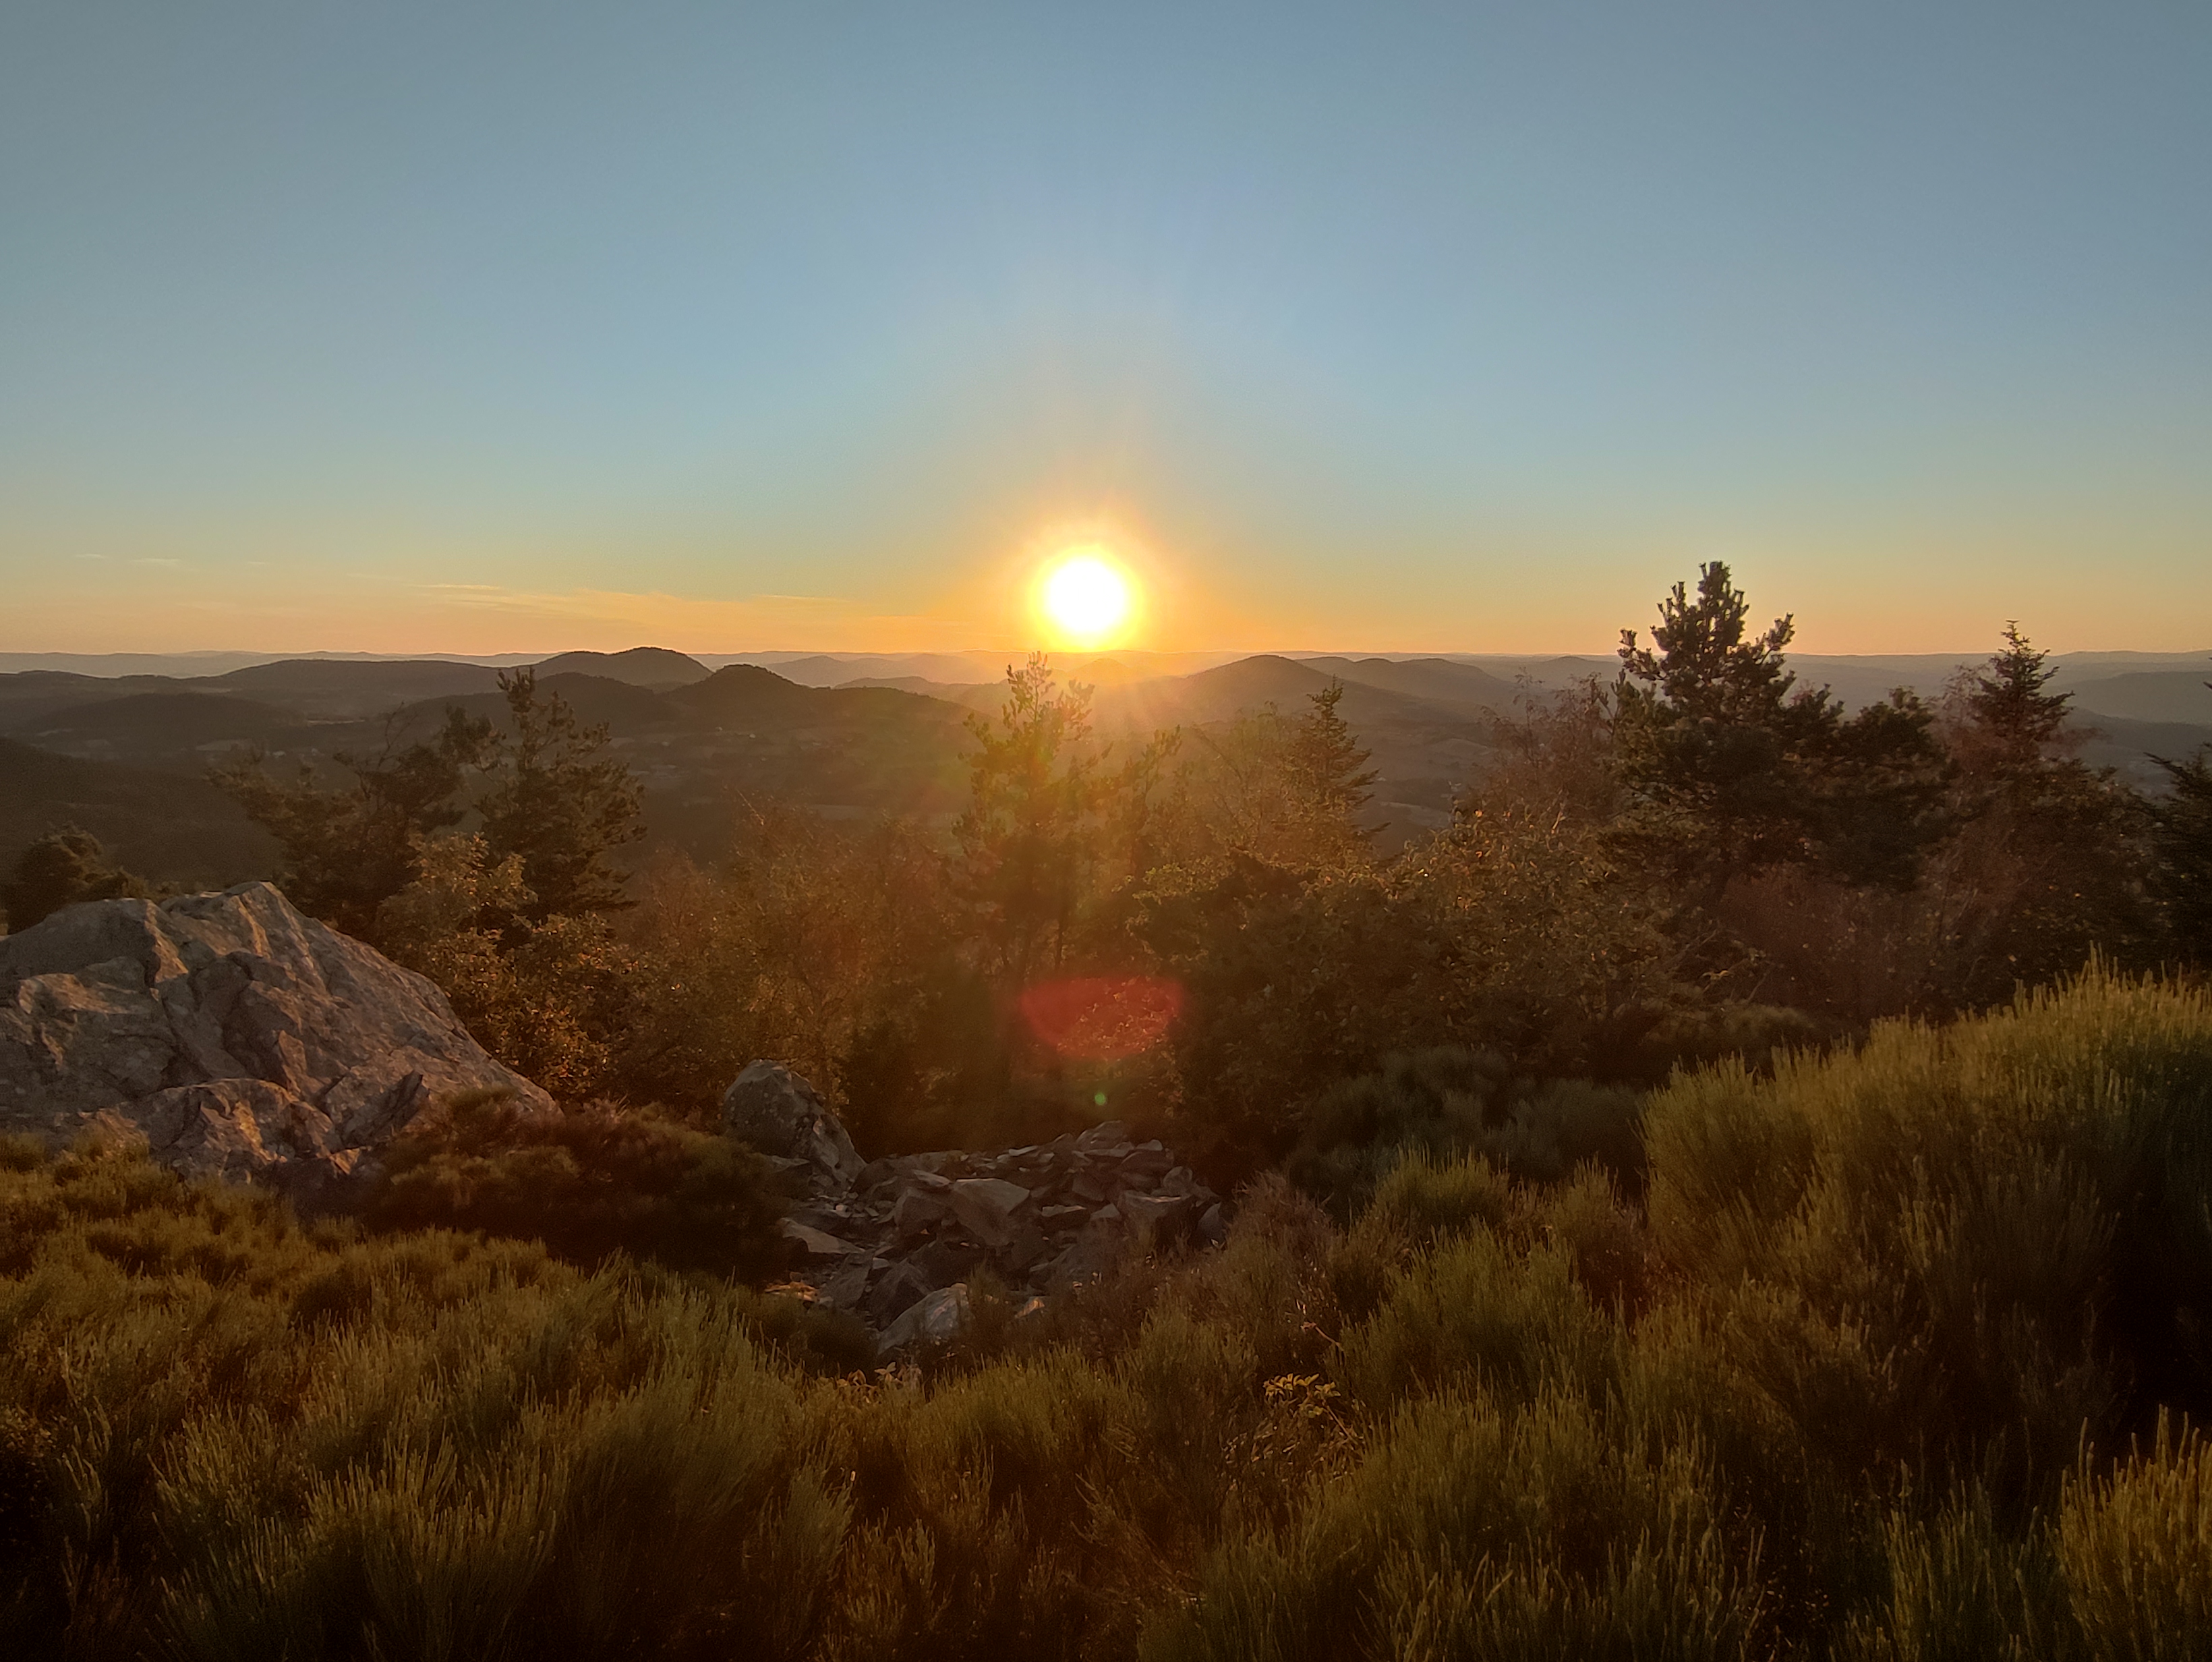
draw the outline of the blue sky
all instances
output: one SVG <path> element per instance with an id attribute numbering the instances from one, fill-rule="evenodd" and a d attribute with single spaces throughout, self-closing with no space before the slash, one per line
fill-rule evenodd
<path id="1" fill-rule="evenodd" d="M 1700 558 L 1728 557 L 1763 609 L 1795 611 L 1814 650 L 1976 649 L 2009 617 L 2060 648 L 2212 646 L 2212 7 L 2172 4 L 919 5 L 8 3 L 0 6 L 0 649 L 352 648 L 492 651 L 657 641 L 700 650 L 1018 645 L 1030 564 L 1069 538 L 1105 539 L 1151 589 L 1146 645 L 1509 651 L 1601 648 Z"/>

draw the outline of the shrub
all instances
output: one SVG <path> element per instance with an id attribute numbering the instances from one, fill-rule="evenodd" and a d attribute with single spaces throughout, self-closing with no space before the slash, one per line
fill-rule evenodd
<path id="1" fill-rule="evenodd" d="M 441 1217 L 495 1216 L 545 1241 L 298 1219 L 272 1194 L 185 1181 L 125 1151 L 0 1144 L 0 1619 L 24 1653 L 106 1658 L 333 1655 L 1253 1658 L 2161 1658 L 2201 1654 L 2212 1570 L 2212 1462 L 2186 1409 L 2201 1391 L 2205 1087 L 2212 1020 L 2202 994 L 2099 978 L 1948 1031 L 1880 1029 L 1860 1056 L 1790 1059 L 1767 1081 L 1733 1066 L 1676 1081 L 1652 1111 L 1649 1221 L 1606 1169 L 1517 1183 L 1485 1154 L 1408 1154 L 1347 1228 L 1276 1174 L 1247 1186 L 1221 1250 L 1143 1257 L 1054 1308 L 891 1369 L 798 1304 L 605 1245 L 717 1239 L 733 1202 L 686 1194 L 709 1138 L 598 1107 L 531 1123 L 480 1099 L 425 1124 L 386 1188 Z"/>
<path id="2" fill-rule="evenodd" d="M 1515 1176 L 1531 1180 L 1562 1179 L 1580 1161 L 1602 1161 L 1632 1184 L 1641 1183 L 1641 1151 L 1636 1131 L 1640 1105 L 1632 1093 L 1579 1081 L 1539 1081 L 1516 1075 L 1504 1058 L 1492 1052 L 1444 1047 L 1389 1056 L 1380 1072 L 1342 1083 L 1325 1093 L 1305 1117 L 1302 1134 L 1285 1164 L 1290 1177 L 1344 1216 L 1366 1203 L 1379 1182 L 1411 1154 L 1448 1155 L 1476 1150 Z"/>
<path id="3" fill-rule="evenodd" d="M 1336 1373 L 1352 1398 L 1381 1415 L 1416 1394 L 1468 1389 L 1476 1382 L 1504 1403 L 1530 1400 L 1548 1383 L 1583 1391 L 1601 1391 L 1623 1365 L 1618 1325 L 1595 1307 L 1575 1278 L 1571 1259 L 1554 1247 L 1517 1255 L 1501 1238 L 1485 1231 L 1451 1240 L 1407 1270 L 1370 1318 L 1344 1332 Z"/>
<path id="4" fill-rule="evenodd" d="M 2161 1413 L 2148 1455 L 2139 1450 L 2100 1477 L 2085 1459 L 2068 1484 L 2057 1525 L 2057 1556 L 2072 1610 L 2093 1655 L 2149 1662 L 2198 1655 L 2212 1627 L 2212 1451 L 2195 1427 L 2175 1428 Z"/>
<path id="5" fill-rule="evenodd" d="M 1814 1349 L 1857 1358 L 1849 1393 L 1871 1392 L 1852 1420 L 1889 1426 L 1888 1457 L 1986 1461 L 2003 1457 L 2014 1472 L 2063 1469 L 2083 1432 L 2106 1438 L 2163 1402 L 2198 1413 L 2212 1398 L 2212 1364 L 2191 1342 L 2212 1318 L 2212 1000 L 2201 991 L 2121 979 L 2094 970 L 2063 992 L 2024 994 L 2008 1009 L 1939 1031 L 1901 1022 L 1879 1026 L 1856 1056 L 1785 1062 L 1771 1082 L 1728 1069 L 1683 1081 L 1655 1099 L 1647 1119 L 1653 1238 L 1674 1269 L 1717 1286 L 1745 1285 L 1740 1337 L 1769 1372 L 1804 1373 Z"/>
<path id="6" fill-rule="evenodd" d="M 435 1227 L 542 1242 L 556 1257 L 587 1267 L 619 1251 L 676 1268 L 758 1280 L 775 1269 L 779 1245 L 775 1226 L 782 1208 L 764 1161 L 740 1144 L 644 1111 L 621 1111 L 602 1105 L 562 1107 L 550 1114 L 526 1111 L 501 1098 L 484 1095 L 431 1110 L 386 1149 L 376 1183 L 359 1210 L 364 1223 L 382 1233 Z"/>
<path id="7" fill-rule="evenodd" d="M 1150 1659 L 1446 1657 L 1753 1657 L 1765 1650 L 1755 1556 L 1723 1537 L 1706 1503 L 1692 1450 L 1623 1437 L 1579 1397 L 1548 1391 L 1522 1413 L 1509 1412 L 1482 1394 L 1443 1397 L 1411 1406 L 1389 1421 L 1357 1469 L 1316 1494 L 1298 1527 L 1234 1535 L 1207 1560 L 1192 1608 L 1158 1623 L 1144 1653 Z"/>
<path id="8" fill-rule="evenodd" d="M 7 881 L 0 886 L 0 930 L 20 931 L 29 928 L 64 906 L 86 901 L 148 895 L 145 881 L 113 865 L 98 838 L 81 829 L 70 827 L 52 831 L 33 841 L 19 856 Z"/>

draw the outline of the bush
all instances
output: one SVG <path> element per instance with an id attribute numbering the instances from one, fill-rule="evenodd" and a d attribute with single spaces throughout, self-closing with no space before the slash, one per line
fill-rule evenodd
<path id="1" fill-rule="evenodd" d="M 765 1162 L 744 1146 L 652 1114 L 592 1105 L 531 1113 L 497 1096 L 486 1094 L 429 1111 L 385 1151 L 381 1171 L 359 1212 L 365 1224 L 380 1233 L 441 1227 L 538 1241 L 566 1262 L 589 1267 L 618 1251 L 678 1269 L 758 1281 L 776 1268 L 781 1205 Z"/>
<path id="2" fill-rule="evenodd" d="M 1345 1217 L 1365 1202 L 1386 1174 L 1413 1154 L 1443 1156 L 1479 1151 L 1512 1175 L 1528 1180 L 1559 1180 L 1583 1160 L 1602 1161 L 1631 1185 L 1640 1185 L 1639 1103 L 1631 1093 L 1579 1081 L 1539 1081 L 1519 1075 L 1496 1053 L 1444 1047 L 1390 1056 L 1380 1072 L 1334 1086 L 1316 1102 L 1285 1165 L 1292 1179 Z"/>
<path id="3" fill-rule="evenodd" d="M 1389 1420 L 1356 1470 L 1318 1493 L 1297 1529 L 1235 1536 L 1209 1558 L 1190 1612 L 1161 1625 L 1145 1654 L 1150 1659 L 1304 1659 L 1427 1657 L 1757 1657 L 1768 1648 L 1753 1553 L 1727 1539 L 1708 1507 L 1693 1450 L 1625 1438 L 1575 1396 L 1547 1393 L 1516 1414 L 1480 1394 L 1424 1401 Z"/>
<path id="4" fill-rule="evenodd" d="M 2139 1662 L 2161 1662 L 2199 1654 L 2212 1626 L 2212 1451 L 2195 1427 L 2175 1429 L 2161 1414 L 2148 1455 L 2138 1451 L 2101 1477 L 2086 1459 L 2069 1482 L 2058 1522 L 2057 1554 L 2074 1616 L 2082 1629 L 2089 1653 Z"/>
<path id="5" fill-rule="evenodd" d="M 1886 1455 L 2050 1472 L 2064 1467 L 2084 1429 L 2099 1440 L 2142 1424 L 2159 1403 L 2200 1414 L 2212 1405 L 2212 1357 L 2200 1343 L 2212 1313 L 2212 999 L 2201 990 L 2126 980 L 2094 971 L 2063 992 L 2023 994 L 2009 1009 L 1939 1031 L 1902 1022 L 1879 1026 L 1856 1056 L 1784 1062 L 1771 1082 L 1729 1068 L 1684 1080 L 1655 1099 L 1648 1113 L 1651 1225 L 1658 1252 L 1676 1270 L 1717 1287 L 1741 1286 L 1746 1344 L 1768 1347 L 1756 1361 L 1786 1397 L 1808 1385 L 1813 1351 L 1851 1357 L 1865 1423 L 1887 1426 Z M 1815 1440 L 1823 1435 L 1817 1391 L 1800 1397 Z"/>
<path id="6" fill-rule="evenodd" d="M 100 841 L 89 832 L 71 826 L 53 831 L 33 841 L 18 857 L 8 882 L 0 886 L 0 928 L 10 932 L 26 929 L 65 906 L 81 902 L 127 897 L 144 898 L 149 892 L 143 880 L 112 865 Z"/>

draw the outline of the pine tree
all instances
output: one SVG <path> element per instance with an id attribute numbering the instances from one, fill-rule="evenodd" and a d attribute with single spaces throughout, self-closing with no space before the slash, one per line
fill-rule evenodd
<path id="1" fill-rule="evenodd" d="M 2169 795 L 2148 806 L 2153 827 L 2154 882 L 2166 910 L 2167 931 L 2186 960 L 2212 965 L 2212 746 L 2203 746 L 2187 762 L 2153 757 L 2171 782 Z"/>
<path id="2" fill-rule="evenodd" d="M 1656 650 L 1638 647 L 1636 630 L 1622 630 L 1623 693 L 1662 707 L 1679 719 L 1771 724 L 1787 705 L 1796 677 L 1785 668 L 1784 650 L 1794 636 L 1794 617 L 1784 614 L 1763 633 L 1746 637 L 1748 598 L 1733 587 L 1729 569 L 1723 562 L 1701 564 L 1697 599 L 1689 599 L 1685 583 L 1677 582 L 1660 606 L 1660 620 L 1651 632 Z"/>
<path id="3" fill-rule="evenodd" d="M 2186 762 L 2153 758 L 2172 782 L 2169 795 L 2148 806 L 2153 825 L 2154 882 L 2166 910 L 2167 931 L 2183 957 L 2199 965 L 2212 964 L 2212 746 L 2207 746 Z"/>
<path id="4" fill-rule="evenodd" d="M 516 857 L 530 896 L 524 912 L 532 922 L 625 907 L 623 875 L 609 861 L 613 849 L 641 837 L 642 787 L 621 758 L 607 754 L 608 730 L 605 725 L 585 726 L 557 691 L 541 701 L 532 668 L 500 674 L 512 725 L 507 742 L 510 758 L 498 785 L 479 803 L 484 840 L 494 861 Z"/>
<path id="5" fill-rule="evenodd" d="M 1910 886 L 1922 850 L 1937 834 L 1943 767 L 1931 734 L 1933 713 L 1908 691 L 1849 717 L 1826 689 L 1799 689 L 1784 656 L 1795 629 L 1788 614 L 1758 633 L 1748 630 L 1749 606 L 1723 562 L 1703 564 L 1694 599 L 1679 581 L 1662 602 L 1651 648 L 1639 646 L 1636 630 L 1622 630 L 1622 671 L 1613 691 L 1613 735 L 1618 777 L 1630 801 L 1623 837 L 1666 861 L 1709 903 L 1731 877 L 1778 864 L 1820 865 L 1846 882 Z"/>
<path id="6" fill-rule="evenodd" d="M 276 837 L 286 858 L 280 885 L 295 905 L 348 934 L 375 941 L 378 910 L 419 875 L 422 843 L 459 823 L 467 810 L 459 795 L 466 772 L 492 766 L 500 745 L 490 721 L 450 707 L 435 738 L 402 746 L 389 727 L 383 749 L 374 756 L 340 751 L 332 759 L 355 776 L 349 789 L 323 789 L 312 767 L 303 764 L 289 784 L 269 778 L 258 752 L 240 755 L 211 770 L 211 780 L 239 802 L 249 818 Z"/>
<path id="7" fill-rule="evenodd" d="M 2057 671 L 2048 664 L 2048 650 L 2034 648 L 2013 620 L 2004 630 L 2005 646 L 1982 667 L 1968 673 L 1963 684 L 1963 702 L 1970 717 L 2002 767 L 2033 767 L 2043 761 L 2060 740 L 2069 715 L 2070 693 L 2046 691 Z"/>
<path id="8" fill-rule="evenodd" d="M 1293 813 L 1317 833 L 1322 844 L 1335 853 L 1365 848 L 1376 828 L 1358 826 L 1356 817 L 1371 799 L 1377 770 L 1366 766 L 1371 752 L 1361 746 L 1338 708 L 1346 689 L 1334 679 L 1328 686 L 1309 695 L 1310 708 L 1298 720 L 1291 734 L 1286 761 Z"/>

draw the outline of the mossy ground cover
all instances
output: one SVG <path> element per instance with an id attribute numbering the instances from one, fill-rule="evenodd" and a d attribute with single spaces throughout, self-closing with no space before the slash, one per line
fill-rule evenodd
<path id="1" fill-rule="evenodd" d="M 434 1229 L 302 1224 L 264 1195 L 185 1184 L 125 1154 L 8 1148 L 0 1191 L 0 1626 L 21 1653 L 93 1657 L 1490 1658 L 2178 1658 L 2201 1655 L 2212 1627 L 2212 1458 L 2198 1429 L 2212 1403 L 2212 1004 L 2200 990 L 2098 977 L 1950 1027 L 1883 1026 L 1855 1054 L 1687 1075 L 1647 1104 L 1640 1196 L 1599 1166 L 1534 1182 L 1449 1151 L 1413 1154 L 1340 1220 L 1273 1178 L 1255 1184 L 1222 1251 L 1139 1263 L 1037 1323 L 983 1302 L 970 1342 L 918 1367 L 866 1374 L 799 1307 L 702 1270 Z"/>

